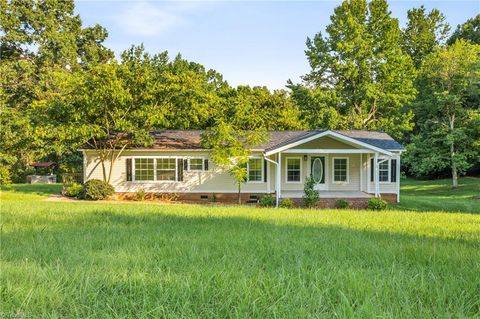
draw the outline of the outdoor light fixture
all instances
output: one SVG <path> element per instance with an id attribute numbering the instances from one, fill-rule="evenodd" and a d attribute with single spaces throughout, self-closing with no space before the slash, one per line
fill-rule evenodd
<path id="1" fill-rule="evenodd" d="M 307 161 L 307 157 L 308 159 L 307 155 L 304 155 L 303 159 L 305 160 L 303 161 Z"/>

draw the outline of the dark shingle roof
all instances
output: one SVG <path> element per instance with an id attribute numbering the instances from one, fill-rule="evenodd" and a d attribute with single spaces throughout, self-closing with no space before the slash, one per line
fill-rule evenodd
<path id="1" fill-rule="evenodd" d="M 147 149 L 172 150 L 194 150 L 203 149 L 201 141 L 201 134 L 204 132 L 200 130 L 157 130 L 150 132 L 154 138 L 154 144 Z M 333 131 L 338 133 L 368 144 L 386 150 L 404 150 L 403 146 L 387 134 L 383 132 L 373 131 L 351 130 L 345 130 L 343 131 Z M 302 131 L 269 131 L 267 141 L 255 147 L 255 149 L 262 150 L 272 150 L 320 133 L 326 130 L 304 130 Z"/>

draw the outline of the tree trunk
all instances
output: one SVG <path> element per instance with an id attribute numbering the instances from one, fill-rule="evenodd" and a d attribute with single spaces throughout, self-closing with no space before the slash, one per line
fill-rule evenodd
<path id="1" fill-rule="evenodd" d="M 458 175 L 455 160 L 455 145 L 453 139 L 450 145 L 451 168 L 452 172 L 452 188 L 458 188 Z M 453 114 L 449 119 L 450 128 L 450 132 L 453 133 L 454 129 L 454 127 L 455 115 Z"/>
<path id="2" fill-rule="evenodd" d="M 240 205 L 242 204 L 241 199 L 241 183 L 238 183 L 238 204 Z"/>
<path id="3" fill-rule="evenodd" d="M 452 178 L 452 188 L 458 188 L 458 177 L 457 170 L 454 158 L 455 153 L 454 144 L 452 143 L 450 147 L 451 159 Z"/>

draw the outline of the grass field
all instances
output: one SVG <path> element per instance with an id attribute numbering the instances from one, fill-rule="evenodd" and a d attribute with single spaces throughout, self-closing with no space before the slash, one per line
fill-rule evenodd
<path id="1" fill-rule="evenodd" d="M 376 212 L 343 210 L 259 209 L 247 207 L 218 207 L 183 205 L 115 204 L 84 202 L 73 203 L 45 202 L 45 198 L 59 189 L 57 185 L 45 187 L 20 185 L 1 194 L 1 316 L 19 314 L 36 318 L 246 318 L 376 317 L 423 318 L 480 317 L 480 214 L 405 211 L 399 210 Z M 422 209 L 413 203 L 408 203 L 408 196 L 413 196 L 415 181 L 408 181 L 402 200 L 404 209 Z M 436 198 L 434 192 L 425 192 L 415 198 L 420 206 L 420 196 Z M 447 208 L 448 199 L 441 199 L 441 208 Z M 418 187 L 423 190 L 431 188 L 421 181 Z M 466 209 L 476 211 L 476 205 Z"/>

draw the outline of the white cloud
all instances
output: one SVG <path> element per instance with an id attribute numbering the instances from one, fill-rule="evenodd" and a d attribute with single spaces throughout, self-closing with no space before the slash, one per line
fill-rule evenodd
<path id="1" fill-rule="evenodd" d="M 114 18 L 115 22 L 122 31 L 130 35 L 147 36 L 157 36 L 165 33 L 173 29 L 188 24 L 188 15 L 198 9 L 200 2 L 131 2 Z"/>

